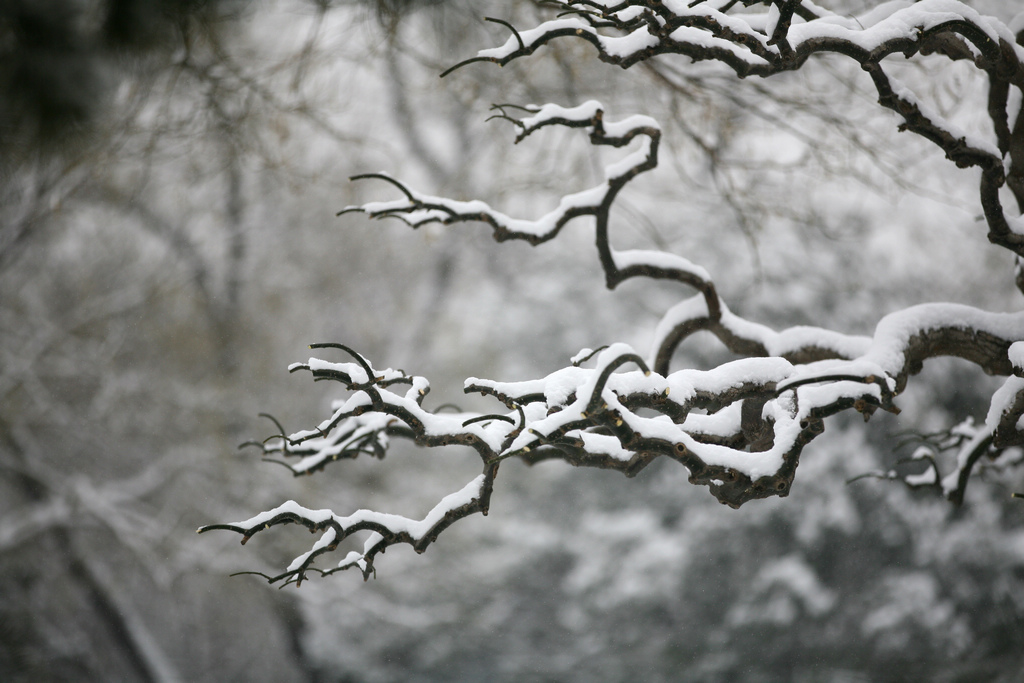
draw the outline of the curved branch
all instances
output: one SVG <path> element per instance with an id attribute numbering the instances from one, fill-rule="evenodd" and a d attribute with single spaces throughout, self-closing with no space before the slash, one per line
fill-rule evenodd
<path id="1" fill-rule="evenodd" d="M 484 472 L 460 490 L 446 497 L 421 520 L 412 520 L 404 517 L 361 510 L 346 517 L 340 517 L 327 510 L 309 510 L 289 501 L 278 507 L 241 522 L 209 525 L 198 528 L 197 534 L 213 530 L 227 530 L 241 534 L 243 545 L 256 534 L 277 525 L 293 523 L 305 526 L 313 533 L 324 532 L 311 550 L 295 558 L 284 573 L 267 578 L 269 583 L 284 582 L 300 585 L 310 570 L 326 575 L 354 567 L 360 568 L 365 580 L 374 572 L 373 564 L 376 557 L 392 545 L 405 543 L 421 554 L 449 526 L 458 520 L 477 513 L 486 515 L 497 465 L 486 465 Z M 365 542 L 362 552 L 352 551 L 335 567 L 325 570 L 312 567 L 313 562 L 321 555 L 336 550 L 341 542 L 353 534 L 368 530 L 373 532 Z"/>
<path id="2" fill-rule="evenodd" d="M 594 218 L 596 251 L 609 289 L 632 277 L 672 280 L 695 288 L 698 294 L 672 308 L 658 325 L 649 361 L 621 342 L 576 355 L 570 365 L 534 381 L 506 382 L 469 378 L 463 390 L 494 397 L 514 413 L 428 412 L 422 404 L 430 383 L 400 370 L 375 370 L 368 359 L 340 343 L 311 346 L 344 350 L 355 360 L 333 364 L 313 357 L 288 369 L 310 371 L 314 380 L 336 380 L 350 393 L 317 428 L 286 436 L 277 420 L 278 434 L 257 445 L 264 453 L 299 458 L 294 466 L 277 460 L 298 475 L 320 470 L 327 462 L 366 453 L 383 458 L 390 436 L 409 438 L 421 446 L 466 445 L 479 454 L 484 473 L 446 498 L 420 521 L 363 510 L 342 518 L 327 510 L 309 510 L 291 502 L 240 523 L 203 526 L 241 533 L 244 541 L 270 526 L 295 522 L 323 535 L 272 582 L 301 583 L 309 572 L 328 574 L 355 566 L 368 578 L 376 555 L 395 543 L 405 543 L 422 553 L 449 524 L 476 512 L 486 513 L 499 462 L 516 457 L 530 464 L 552 459 L 634 475 L 662 455 L 687 466 L 691 483 L 707 486 L 720 502 L 735 507 L 755 499 L 789 494 L 803 448 L 824 431 L 824 418 L 851 409 L 868 418 L 879 408 L 897 414 L 896 398 L 928 359 L 955 355 L 992 374 L 1010 375 L 993 397 L 984 427 L 964 427 L 942 444 L 930 443 L 912 458 L 930 463 L 924 474 L 900 476 L 890 472 L 869 475 L 939 488 L 959 503 L 976 462 L 1024 443 L 1024 431 L 1018 430 L 1024 406 L 1024 313 L 998 314 L 952 304 L 918 305 L 881 318 L 872 336 L 852 336 L 806 325 L 777 331 L 733 314 L 719 297 L 710 273 L 682 257 L 650 251 L 615 251 L 610 236 L 610 212 L 617 195 L 632 179 L 656 166 L 661 130 L 652 119 L 640 115 L 608 123 L 601 105 L 593 100 L 573 108 L 552 105 L 521 107 L 524 118 L 510 116 L 513 105 L 494 105 L 495 116 L 518 126 L 517 143 L 548 125 L 586 130 L 592 145 L 637 148 L 606 168 L 602 184 L 562 198 L 558 207 L 535 221 L 508 216 L 479 201 L 458 201 L 422 194 L 384 173 L 358 174 L 353 180 L 375 178 L 395 185 L 404 198 L 342 209 L 376 218 L 399 218 L 413 227 L 476 221 L 489 224 L 497 241 L 520 239 L 536 245 L 553 239 L 568 222 L 585 215 Z M 625 68 L 663 53 L 721 62 L 741 76 L 768 76 L 797 68 L 814 55 L 836 52 L 857 61 L 873 81 L 881 105 L 903 118 L 902 127 L 936 143 L 957 166 L 981 169 L 980 198 L 992 241 L 1024 257 L 1024 226 L 1006 218 L 998 193 L 1007 178 L 1024 178 L 1024 120 L 1019 114 L 1011 129 L 1006 112 L 1009 88 L 1024 89 L 1022 53 L 1007 30 L 954 0 L 922 0 L 907 7 L 894 2 L 860 18 L 844 18 L 793 0 L 773 0 L 761 21 L 727 13 L 736 3 L 579 0 L 557 3 L 566 13 L 524 32 L 499 19 L 513 34 L 501 48 L 485 50 L 454 68 L 479 60 L 506 64 L 560 37 L 578 37 L 594 45 L 602 60 Z M 929 52 L 972 61 L 992 83 L 987 107 L 994 121 L 995 145 L 960 132 L 885 72 L 881 61 L 898 52 L 909 58 Z M 698 330 L 710 332 L 732 351 L 748 357 L 706 371 L 668 369 L 678 345 Z M 320 569 L 312 563 L 358 530 L 371 532 L 361 552 L 351 551 L 336 568 Z M 943 478 L 934 454 L 955 448 L 956 467 Z M 410 385 L 404 394 L 394 392 L 395 385 Z"/>
<path id="3" fill-rule="evenodd" d="M 741 77 L 766 77 L 800 68 L 808 59 L 821 54 L 841 54 L 857 62 L 873 78 L 880 104 L 904 118 L 900 130 L 909 130 L 937 144 L 949 158 L 962 167 L 979 166 L 983 171 L 979 194 L 992 242 L 1024 257 L 1024 228 L 1007 219 L 997 190 L 1006 182 L 1002 155 L 1009 153 L 1016 197 L 1024 199 L 1024 184 L 1018 181 L 1024 167 L 1024 150 L 1011 146 L 1005 108 L 998 106 L 1010 85 L 1024 90 L 1024 55 L 1011 31 L 996 21 L 988 21 L 971 8 L 954 0 L 922 0 L 908 7 L 895 3 L 859 17 L 846 17 L 831 13 L 802 10 L 790 0 L 773 3 L 763 29 L 755 28 L 748 18 L 726 14 L 731 4 L 720 10 L 711 2 L 693 2 L 686 7 L 632 0 L 609 6 L 584 1 L 556 3 L 570 13 L 582 8 L 584 16 L 562 16 L 516 34 L 501 47 L 483 50 L 444 73 L 481 60 L 503 65 L 531 54 L 551 41 L 572 36 L 594 45 L 600 60 L 626 69 L 658 55 L 681 54 L 696 61 L 707 60 L 724 64 Z M 979 144 L 933 112 L 925 112 L 910 90 L 887 77 L 881 67 L 882 60 L 897 54 L 910 58 L 918 54 L 942 54 L 954 60 L 969 56 L 989 77 L 996 145 Z M 804 17 L 802 22 L 793 22 L 793 14 Z"/>

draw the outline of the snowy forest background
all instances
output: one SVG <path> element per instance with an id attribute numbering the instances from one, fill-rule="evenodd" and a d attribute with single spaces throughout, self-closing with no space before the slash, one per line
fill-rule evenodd
<path id="1" fill-rule="evenodd" d="M 430 192 L 539 215 L 566 193 L 599 179 L 605 158 L 568 131 L 550 131 L 513 148 L 511 126 L 487 119 L 491 102 L 576 104 L 597 97 L 614 116 L 648 113 L 664 128 L 661 167 L 626 191 L 616 210 L 624 246 L 671 250 L 709 267 L 734 311 L 775 328 L 807 322 L 865 334 L 884 313 L 925 301 L 951 301 L 999 311 L 1020 310 L 1011 256 L 983 240 L 973 171 L 960 171 L 925 141 L 900 133 L 855 65 L 827 58 L 770 81 L 740 81 L 720 67 L 677 59 L 623 71 L 596 63 L 588 45 L 558 42 L 521 64 L 468 66 L 439 81 L 440 71 L 508 36 L 483 16 L 533 23 L 547 11 L 528 1 L 445 0 L 42 3 L 23 1 L 0 7 L 0 214 L 0 680 L 619 681 L 1016 681 L 1024 669 L 1024 511 L 1020 473 L 981 472 L 962 507 L 891 482 L 846 480 L 894 464 L 902 436 L 984 417 L 995 383 L 956 360 L 932 361 L 900 402 L 902 415 L 877 414 L 868 425 L 841 415 L 805 453 L 791 495 L 728 509 L 688 481 L 683 467 L 659 460 L 635 479 L 556 463 L 504 466 L 489 515 L 460 521 L 423 556 L 394 547 L 369 583 L 352 571 L 280 591 L 243 570 L 276 572 L 309 546 L 309 533 L 295 527 L 254 538 L 243 550 L 233 534 L 194 535 L 199 525 L 246 517 L 291 498 L 313 508 L 383 510 L 418 518 L 475 472 L 472 456 L 458 449 L 425 453 L 397 443 L 383 462 L 361 458 L 300 479 L 234 446 L 275 430 L 256 413 L 271 412 L 289 429 L 304 428 L 324 414 L 333 390 L 285 372 L 315 341 L 343 341 L 376 361 L 432 378 L 431 403 L 473 404 L 461 391 L 463 378 L 527 379 L 552 371 L 580 349 L 622 340 L 644 349 L 660 315 L 679 298 L 679 289 L 645 281 L 607 292 L 585 229 L 538 247 L 496 243 L 471 225 L 420 230 L 336 211 L 380 196 L 380 188 L 347 182 L 352 174 L 384 170 Z M 986 86 L 964 64 L 907 64 L 903 75 L 966 128 Z M 687 345 L 688 365 L 707 368 L 728 358 L 715 343 Z M 976 0 L 967 4 L 1009 23 L 1017 3 Z M 821 5 L 856 13 L 873 2 L 821 0 Z"/>

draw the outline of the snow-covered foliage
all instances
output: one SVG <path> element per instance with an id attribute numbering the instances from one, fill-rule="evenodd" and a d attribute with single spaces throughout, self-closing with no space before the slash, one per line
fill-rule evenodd
<path id="1" fill-rule="evenodd" d="M 988 374 L 1010 376 L 993 397 L 984 425 L 961 428 L 955 467 L 946 473 L 927 450 L 915 455 L 932 469 L 903 478 L 909 486 L 938 486 L 950 499 L 961 500 L 972 468 L 982 456 L 1017 463 L 1024 409 L 1024 313 L 997 313 L 955 303 L 924 303 L 880 317 L 872 335 L 860 336 L 808 325 L 775 330 L 730 312 L 710 271 L 680 254 L 615 247 L 613 208 L 623 188 L 657 166 L 662 127 L 644 114 L 605 118 L 604 105 L 592 99 L 582 104 L 495 105 L 496 116 L 518 127 L 517 143 L 541 130 L 556 127 L 584 130 L 594 147 L 628 148 L 621 158 L 605 166 L 600 183 L 564 196 L 555 208 L 534 219 L 511 216 L 482 201 L 454 200 L 421 192 L 386 173 L 362 174 L 353 179 L 383 181 L 400 190 L 399 199 L 365 203 L 342 210 L 375 218 L 399 218 L 415 228 L 431 224 L 486 223 L 498 241 L 521 240 L 536 245 L 556 239 L 568 223 L 583 222 L 592 230 L 599 264 L 609 289 L 635 277 L 667 281 L 694 288 L 698 293 L 667 310 L 645 355 L 624 342 L 578 353 L 569 365 L 540 379 L 512 382 L 468 378 L 464 391 L 494 398 L 505 408 L 496 412 L 444 412 L 425 408 L 428 380 L 399 370 L 375 368 L 368 358 L 344 345 L 330 343 L 349 358 L 338 362 L 314 358 L 289 368 L 341 384 L 350 395 L 334 405 L 332 415 L 310 431 L 278 435 L 258 445 L 265 454 L 299 459 L 288 466 L 297 476 L 320 470 L 330 461 L 368 453 L 382 457 L 392 437 L 405 437 L 426 448 L 460 444 L 476 451 L 483 471 L 461 489 L 443 498 L 422 520 L 364 510 L 346 515 L 305 508 L 291 501 L 243 521 L 204 526 L 199 530 L 228 529 L 249 537 L 276 524 L 299 523 L 322 536 L 271 581 L 300 582 L 312 571 L 330 573 L 355 566 L 367 577 L 374 572 L 374 559 L 388 547 L 402 542 L 421 552 L 455 521 L 478 512 L 487 514 L 501 462 L 512 457 L 531 463 L 551 459 L 635 475 L 662 455 L 685 465 L 692 483 L 706 486 L 720 502 L 737 507 L 750 500 L 789 494 L 804 447 L 823 432 L 825 418 L 852 409 L 867 419 L 879 409 L 898 414 L 899 397 L 926 361 L 941 356 L 961 357 Z M 501 47 L 484 50 L 451 69 L 482 61 L 508 65 L 561 38 L 584 40 L 597 49 L 600 60 L 626 69 L 658 58 L 716 62 L 743 78 L 771 78 L 831 53 L 855 61 L 871 78 L 880 106 L 897 114 L 900 128 L 934 143 L 958 167 L 979 169 L 979 202 L 991 243 L 1024 257 L 1024 228 L 1005 204 L 1004 186 L 1020 206 L 1024 201 L 1024 121 L 1019 104 L 1024 83 L 1024 52 L 1010 27 L 954 0 L 884 3 L 856 17 L 835 13 L 806 0 L 671 2 L 581 0 L 555 3 L 559 15 L 524 31 L 500 20 L 513 34 Z M 892 75 L 889 63 L 935 55 L 970 63 L 988 81 L 988 100 L 973 104 L 988 123 L 979 131 L 962 129 Z M 740 359 L 703 371 L 672 367 L 678 348 L 696 332 L 709 332 Z M 796 560 L 786 560 L 777 572 L 813 611 L 827 610 L 832 600 Z M 373 532 L 361 547 L 330 568 L 316 567 L 315 561 L 361 530 Z M 770 571 L 760 579 L 770 586 L 779 581 Z"/>

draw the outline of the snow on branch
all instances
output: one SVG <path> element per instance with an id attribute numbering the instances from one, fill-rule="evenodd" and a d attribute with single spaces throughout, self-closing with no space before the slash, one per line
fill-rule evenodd
<path id="1" fill-rule="evenodd" d="M 899 129 L 911 131 L 935 143 L 957 166 L 981 168 L 979 195 L 992 242 L 1024 257 L 1024 233 L 1017 229 L 1015 217 L 1006 215 L 998 191 L 1006 183 L 1024 210 L 1024 125 L 1020 108 L 1009 116 L 1010 89 L 1018 96 L 1024 87 L 1024 52 L 1010 28 L 956 0 L 888 1 L 856 17 L 832 13 L 806 0 L 765 0 L 758 2 L 663 0 L 626 0 L 616 3 L 568 0 L 551 2 L 562 14 L 529 30 L 515 30 L 502 47 L 487 49 L 449 69 L 446 73 L 475 62 L 491 62 L 502 65 L 529 55 L 553 40 L 570 37 L 585 40 L 596 48 L 601 61 L 627 68 L 658 55 L 683 55 L 695 61 L 713 61 L 731 68 L 739 77 L 766 77 L 797 69 L 816 54 L 840 54 L 855 60 L 871 77 L 881 105 L 903 118 Z M 914 93 L 885 72 L 882 62 L 893 55 L 909 58 L 939 53 L 953 60 L 969 60 L 988 77 L 990 88 L 988 110 L 996 137 L 991 141 L 964 132 L 920 101 Z M 760 4 L 764 11 L 751 11 Z"/>
<path id="2" fill-rule="evenodd" d="M 456 520 L 476 512 L 486 512 L 491 480 L 486 473 L 475 478 L 459 491 L 445 497 L 421 520 L 413 520 L 397 515 L 361 510 L 342 518 L 329 510 L 310 510 L 291 501 L 241 522 L 211 525 L 199 529 L 199 533 L 214 529 L 232 530 L 243 535 L 243 545 L 255 534 L 276 525 L 292 523 L 305 525 L 312 533 L 323 532 L 311 549 L 295 558 L 284 573 L 273 577 L 266 576 L 269 582 L 301 583 L 310 570 L 325 575 L 357 566 L 367 579 L 374 571 L 373 563 L 375 556 L 382 553 L 391 545 L 398 543 L 408 543 L 418 552 L 423 552 L 439 533 Z M 344 539 L 357 532 L 366 530 L 374 532 L 364 542 L 362 551 L 351 551 L 335 567 L 325 570 L 311 566 L 318 556 L 335 550 Z"/>
<path id="3" fill-rule="evenodd" d="M 402 193 L 403 198 L 347 207 L 338 214 L 360 212 L 377 219 L 397 218 L 416 228 L 429 223 L 453 224 L 465 222 L 482 222 L 490 225 L 497 242 L 518 239 L 537 245 L 555 238 L 563 226 L 577 218 L 588 217 L 593 221 L 599 260 L 604 270 L 608 287 L 613 288 L 627 279 L 640 276 L 677 281 L 695 288 L 703 294 L 706 308 L 718 315 L 720 303 L 709 273 L 703 268 L 680 256 L 654 251 L 616 251 L 609 242 L 609 224 L 611 207 L 622 188 L 640 174 L 657 166 L 661 128 L 651 117 L 635 115 L 619 121 L 605 122 L 603 105 L 593 100 L 569 109 L 552 103 L 540 106 L 495 105 L 496 115 L 492 117 L 509 121 L 520 129 L 515 141 L 519 143 L 535 131 L 553 125 L 586 130 L 592 145 L 620 148 L 639 139 L 639 147 L 605 168 L 605 180 L 599 185 L 564 196 L 557 207 L 537 219 L 518 218 L 507 215 L 480 201 L 457 201 L 421 193 L 384 173 L 355 175 L 352 180 L 377 179 L 390 183 Z M 514 118 L 509 112 L 516 109 L 531 115 L 523 118 Z"/>
<path id="4" fill-rule="evenodd" d="M 537 219 L 510 216 L 481 201 L 457 201 L 420 192 L 383 172 L 353 177 L 385 181 L 402 196 L 339 211 L 402 220 L 411 226 L 476 222 L 489 225 L 497 242 L 519 238 L 535 246 L 554 239 L 568 222 L 584 217 L 594 225 L 597 256 L 609 289 L 634 276 L 675 281 L 698 292 L 669 310 L 657 327 L 648 357 L 621 343 L 578 353 L 569 365 L 539 379 L 514 382 L 469 378 L 463 390 L 488 396 L 503 407 L 487 414 L 430 410 L 423 405 L 430 387 L 425 378 L 374 366 L 361 354 L 341 344 L 315 344 L 312 348 L 343 352 L 342 360 L 310 359 L 289 368 L 340 384 L 346 395 L 316 427 L 288 435 L 275 419 L 276 433 L 265 441 L 247 444 L 299 476 L 322 470 L 328 463 L 364 455 L 383 458 L 392 438 L 406 438 L 423 447 L 466 445 L 479 455 L 481 475 L 442 500 L 420 520 L 364 510 L 343 516 L 290 502 L 239 523 L 206 525 L 200 532 L 224 528 L 249 537 L 278 524 L 297 523 L 322 536 L 270 582 L 300 583 L 311 572 L 330 573 L 354 567 L 370 577 L 376 555 L 401 542 L 422 553 L 452 522 L 477 513 L 486 514 L 498 469 L 508 458 L 533 463 L 551 459 L 633 475 L 661 456 L 686 466 L 691 483 L 706 486 L 720 502 L 735 507 L 755 499 L 789 494 L 803 448 L 823 432 L 826 417 L 851 409 L 868 418 L 879 409 L 898 414 L 897 397 L 929 358 L 957 356 L 1007 380 L 993 396 L 984 425 L 965 424 L 921 440 L 911 460 L 927 464 L 925 472 L 871 474 L 936 488 L 958 503 L 974 466 L 984 458 L 1006 464 L 1020 463 L 1024 432 L 1024 313 L 992 313 L 957 304 L 924 304 L 886 315 L 870 336 L 854 336 L 807 325 L 777 331 L 734 314 L 719 297 L 710 272 L 680 255 L 644 250 L 618 251 L 611 242 L 611 207 L 622 188 L 657 164 L 661 128 L 646 115 L 606 122 L 601 103 L 590 101 L 574 107 L 494 105 L 494 117 L 517 126 L 517 143 L 548 125 L 583 130 L 593 145 L 626 148 L 622 158 L 607 166 L 601 184 L 564 196 L 555 208 Z M 955 129 L 884 72 L 880 62 L 892 54 L 942 53 L 951 59 L 970 59 L 995 85 L 988 109 L 1007 115 L 1006 91 L 1024 85 L 1020 48 L 1007 28 L 953 0 L 886 3 L 858 17 L 840 17 L 803 0 L 758 2 L 710 1 L 556 2 L 563 15 L 522 32 L 499 20 L 512 34 L 507 42 L 457 66 L 479 61 L 508 63 L 559 37 L 580 37 L 594 45 L 603 61 L 626 67 L 661 53 L 722 62 L 741 76 L 765 76 L 798 68 L 813 55 L 833 51 L 858 61 L 875 83 L 881 105 L 899 113 L 908 129 L 938 144 L 956 164 L 981 168 L 983 205 L 992 241 L 1024 255 L 1024 237 L 1006 220 L 997 192 L 1008 176 L 1024 178 L 1024 123 L 995 120 L 996 142 L 979 141 Z M 675 350 L 694 332 L 706 331 L 743 358 L 706 371 L 671 368 Z M 372 535 L 332 568 L 313 564 L 360 530 Z M 940 453 L 955 451 L 953 466 L 940 465 Z"/>
<path id="5" fill-rule="evenodd" d="M 445 498 L 421 521 L 363 510 L 344 517 L 327 510 L 312 511 L 291 502 L 242 522 L 204 526 L 200 532 L 221 528 L 243 534 L 243 541 L 276 524 L 297 523 L 323 535 L 311 548 L 271 581 L 301 582 L 309 571 L 330 573 L 355 566 L 369 577 L 375 556 L 396 543 L 407 543 L 421 553 L 451 523 L 478 512 L 485 514 L 500 462 L 515 457 L 531 463 L 557 458 L 574 465 L 614 469 L 632 477 L 660 455 L 686 465 L 692 483 L 706 486 L 719 501 L 736 508 L 750 500 L 789 493 L 803 447 L 823 431 L 823 418 L 851 408 L 868 417 L 878 408 L 897 413 L 894 397 L 924 359 L 940 355 L 960 355 L 995 371 L 1020 361 L 1024 314 L 994 314 L 950 304 L 913 307 L 884 318 L 860 356 L 795 364 L 778 356 L 744 358 L 707 371 L 683 369 L 664 375 L 651 371 L 642 357 L 626 344 L 614 344 L 598 352 L 585 352 L 570 365 L 543 378 L 519 383 L 469 378 L 464 391 L 494 397 L 510 412 L 489 414 L 428 412 L 421 404 L 429 386 L 425 379 L 389 369 L 377 370 L 361 355 L 351 352 L 356 361 L 332 362 L 314 358 L 291 369 L 310 371 L 315 380 L 336 380 L 350 393 L 317 428 L 284 436 L 284 431 L 260 446 L 264 452 L 301 458 L 291 469 L 298 475 L 320 470 L 329 461 L 370 451 L 382 458 L 390 433 L 410 438 L 422 446 L 462 444 L 477 450 L 483 473 L 463 489 Z M 946 492 L 962 491 L 971 466 L 993 443 L 1024 444 L 1019 427 L 1024 410 L 1024 379 L 1014 375 L 995 397 L 985 430 L 972 439 L 956 470 L 956 486 L 943 482 Z M 337 566 L 323 570 L 312 563 L 354 532 L 372 530 L 361 552 L 351 551 Z M 991 357 L 962 342 L 962 335 L 985 336 Z M 390 391 L 396 383 L 411 385 L 404 394 Z"/>

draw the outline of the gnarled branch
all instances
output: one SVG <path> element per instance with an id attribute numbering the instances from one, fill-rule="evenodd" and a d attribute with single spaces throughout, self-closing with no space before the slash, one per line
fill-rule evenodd
<path id="1" fill-rule="evenodd" d="M 609 289 L 634 276 L 673 281 L 698 291 L 668 311 L 656 330 L 648 358 L 622 343 L 578 354 L 569 365 L 542 378 L 518 383 L 469 378 L 463 388 L 498 400 L 509 413 L 449 413 L 425 409 L 428 380 L 392 369 L 380 370 L 347 346 L 320 344 L 347 352 L 353 359 L 336 363 L 314 358 L 290 367 L 342 385 L 348 394 L 315 429 L 274 437 L 254 445 L 298 475 L 318 471 L 331 461 L 368 454 L 383 458 L 391 436 L 405 437 L 426 448 L 461 443 L 479 455 L 482 474 L 435 506 L 421 521 L 364 510 L 345 516 L 288 503 L 239 523 L 203 526 L 200 530 L 227 529 L 248 537 L 275 524 L 300 523 L 322 536 L 273 581 L 300 582 L 313 570 L 326 574 L 356 566 L 369 577 L 376 555 L 398 542 L 422 552 L 450 523 L 487 509 L 500 462 L 513 457 L 531 463 L 555 458 L 574 465 L 613 469 L 631 477 L 659 457 L 669 457 L 688 468 L 691 482 L 706 486 L 718 500 L 735 508 L 753 499 L 789 494 L 803 448 L 824 431 L 824 418 L 851 409 L 869 418 L 878 408 L 897 413 L 896 399 L 927 359 L 955 355 L 1008 380 L 994 395 L 983 426 L 964 426 L 923 444 L 910 459 L 925 462 L 929 469 L 916 475 L 874 474 L 916 486 L 934 486 L 958 503 L 975 464 L 1024 444 L 1024 313 L 992 313 L 957 304 L 924 304 L 883 316 L 871 336 L 853 336 L 807 325 L 777 331 L 733 314 L 719 296 L 709 271 L 680 256 L 654 251 L 617 251 L 611 240 L 611 208 L 622 188 L 657 164 L 661 127 L 646 115 L 606 122 L 601 103 L 590 101 L 574 107 L 494 105 L 495 116 L 518 127 L 517 143 L 549 125 L 584 130 L 593 145 L 633 149 L 607 167 L 601 184 L 563 197 L 556 208 L 536 219 L 511 217 L 481 201 L 458 201 L 422 193 L 383 173 L 353 176 L 383 180 L 400 190 L 402 198 L 348 207 L 340 212 L 403 220 L 411 226 L 479 222 L 489 225 L 497 242 L 515 239 L 538 245 L 555 238 L 568 222 L 585 217 L 593 222 L 597 255 Z M 881 105 L 902 117 L 901 127 L 936 144 L 957 166 L 981 169 L 980 198 L 991 241 L 1024 257 L 1024 229 L 1005 214 L 998 192 L 1007 179 L 1024 176 L 1023 114 L 1007 111 L 1011 91 L 1019 100 L 1024 82 L 1023 53 L 1008 28 L 953 0 L 887 3 L 859 17 L 842 17 L 800 0 L 771 0 L 765 12 L 733 11 L 738 3 L 726 1 L 581 0 L 555 3 L 564 13 L 528 31 L 513 28 L 508 42 L 453 67 L 484 61 L 507 65 L 558 38 L 575 37 L 593 44 L 601 60 L 625 68 L 658 55 L 678 54 L 723 63 L 738 75 L 766 77 L 797 69 L 818 54 L 836 53 L 855 60 L 871 78 Z M 993 122 L 994 142 L 963 133 L 884 71 L 883 60 L 897 54 L 910 58 L 928 53 L 969 60 L 988 77 L 991 87 L 986 109 Z M 676 347 L 697 331 L 709 332 L 742 358 L 707 371 L 671 368 Z M 372 531 L 361 552 L 352 550 L 335 568 L 319 569 L 312 563 L 357 531 Z M 955 448 L 956 466 L 941 473 L 939 453 Z"/>

